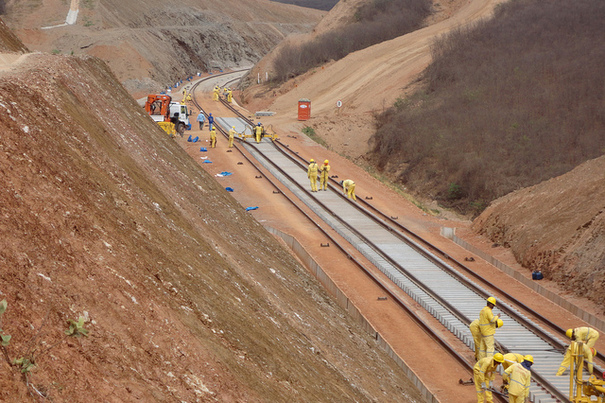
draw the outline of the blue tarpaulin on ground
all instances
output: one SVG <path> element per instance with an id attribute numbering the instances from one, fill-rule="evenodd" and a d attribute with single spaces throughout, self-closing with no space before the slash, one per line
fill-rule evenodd
<path id="1" fill-rule="evenodd" d="M 233 192 L 234 190 L 234 189 L 230 187 L 228 187 L 224 188 L 229 192 Z"/>
<path id="2" fill-rule="evenodd" d="M 255 210 L 259 208 L 260 207 L 256 206 L 254 207 L 248 207 L 247 206 L 246 211 Z"/>
<path id="3" fill-rule="evenodd" d="M 200 150 L 200 152 L 207 152 L 207 148 L 203 147 L 201 147 Z"/>
<path id="4" fill-rule="evenodd" d="M 208 160 L 204 160 L 203 163 L 212 163 L 212 161 Z"/>
<path id="5" fill-rule="evenodd" d="M 218 174 L 215 175 L 218 177 L 222 177 L 232 175 L 232 173 L 230 172 L 224 171 Z"/>

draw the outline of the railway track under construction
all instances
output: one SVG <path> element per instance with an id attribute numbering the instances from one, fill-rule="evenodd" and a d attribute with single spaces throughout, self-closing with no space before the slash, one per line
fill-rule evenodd
<path id="1" fill-rule="evenodd" d="M 470 322 L 478 317 L 480 310 L 485 306 L 487 297 L 493 295 L 498 298 L 497 310 L 506 325 L 496 332 L 497 349 L 503 353 L 512 352 L 524 355 L 531 354 L 534 358 L 530 391 L 530 402 L 569 402 L 570 382 L 569 376 L 555 376 L 569 342 L 563 329 L 511 296 L 506 294 L 465 266 L 398 223 L 395 217 L 389 217 L 361 198 L 355 203 L 344 196 L 337 178 L 331 177 L 328 191 L 310 192 L 307 174 L 308 162 L 279 140 L 264 138 L 260 143 L 244 139 L 235 146 L 260 172 L 259 164 L 275 179 L 265 176 L 295 207 L 304 212 L 300 205 L 304 205 L 320 218 L 321 223 L 305 214 L 341 251 L 351 257 L 342 246 L 325 229 L 326 225 L 334 230 L 395 284 L 435 318 L 470 349 L 474 349 L 472 336 L 469 329 Z M 393 299 L 437 342 L 470 371 L 471 377 L 474 363 L 467 360 L 442 339 L 439 329 L 434 329 L 423 322 L 418 315 L 367 270 L 359 262 L 355 261 Z M 252 133 L 253 122 L 226 102 L 221 100 L 237 117 L 214 117 L 217 130 L 226 136 L 229 129 L 234 125 L 238 133 Z M 193 96 L 194 104 L 203 111 Z M 285 196 L 284 187 L 292 196 Z M 602 360 L 603 356 L 599 353 L 598 358 Z"/>

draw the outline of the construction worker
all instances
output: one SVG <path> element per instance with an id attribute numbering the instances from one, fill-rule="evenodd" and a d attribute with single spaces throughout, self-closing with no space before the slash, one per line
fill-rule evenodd
<path id="1" fill-rule="evenodd" d="M 232 126 L 232 127 L 229 132 L 229 138 L 228 147 L 231 148 L 233 147 L 234 137 L 236 132 L 235 127 L 236 126 Z"/>
<path id="2" fill-rule="evenodd" d="M 481 358 L 480 354 L 481 338 L 481 332 L 478 318 L 471 323 L 469 327 L 471 334 L 473 338 L 475 350 L 475 361 L 477 361 Z M 503 327 L 503 322 L 501 319 L 497 319 L 497 323 L 496 324 L 498 328 Z M 508 354 L 504 356 L 506 357 L 508 355 Z M 520 354 L 519 356 L 523 357 Z"/>
<path id="3" fill-rule="evenodd" d="M 317 188 L 318 166 L 314 159 L 310 159 L 310 163 L 308 167 L 308 171 L 307 173 L 310 180 L 311 190 L 313 192 L 317 192 Z"/>
<path id="4" fill-rule="evenodd" d="M 340 182 L 343 186 L 343 191 L 347 196 L 349 198 L 353 197 L 353 200 L 356 200 L 355 191 L 355 182 L 349 179 Z"/>
<path id="5" fill-rule="evenodd" d="M 503 355 L 504 360 L 502 364 L 503 370 L 504 371 L 505 371 L 511 366 L 516 363 L 522 363 L 524 360 L 524 356 L 520 354 L 512 353 L 507 353 Z M 507 378 L 503 378 L 503 383 L 501 389 L 502 390 L 508 390 L 509 386 Z"/>
<path id="6" fill-rule="evenodd" d="M 214 120 L 214 116 L 213 118 L 212 113 L 210 113 L 208 117 L 209 128 L 210 132 L 213 128 Z"/>
<path id="7" fill-rule="evenodd" d="M 228 88 L 227 97 L 227 101 L 228 103 L 232 103 L 232 92 L 231 88 Z"/>
<path id="8" fill-rule="evenodd" d="M 567 337 L 571 339 L 572 341 L 576 341 L 585 343 L 589 347 L 594 347 L 599 337 L 599 332 L 593 328 L 587 327 L 580 327 L 573 329 L 568 329 L 566 332 Z"/>
<path id="9" fill-rule="evenodd" d="M 213 90 L 213 100 L 215 101 L 219 101 L 220 86 L 216 85 Z"/>
<path id="10" fill-rule="evenodd" d="M 482 403 L 485 401 L 488 403 L 493 403 L 493 398 L 491 390 L 493 382 L 495 378 L 495 372 L 497 368 L 503 361 L 503 355 L 499 353 L 495 353 L 493 356 L 481 358 L 474 366 L 473 371 L 474 377 L 473 375 L 474 383 L 476 388 L 478 403 Z"/>
<path id="11" fill-rule="evenodd" d="M 574 358 L 573 355 L 583 354 L 584 360 L 587 364 L 589 374 L 592 375 L 593 371 L 593 357 L 595 357 L 597 353 L 596 349 L 593 347 L 588 347 L 588 345 L 581 342 L 575 342 L 575 341 L 571 343 L 566 352 L 558 370 L 555 376 L 560 376 L 564 374 L 570 367 L 571 362 Z"/>
<path id="12" fill-rule="evenodd" d="M 255 128 L 255 133 L 256 141 L 258 144 L 261 140 L 263 133 L 264 129 L 261 123 L 259 122 L 258 122 L 256 127 Z"/>
<path id="13" fill-rule="evenodd" d="M 492 309 L 496 306 L 496 299 L 490 296 L 487 300 L 487 305 L 481 310 L 479 320 L 480 329 L 481 331 L 480 358 L 492 356 L 494 353 L 494 337 L 498 324 L 497 322 L 501 314 L 493 315 Z"/>
<path id="14" fill-rule="evenodd" d="M 216 148 L 216 131 L 214 127 L 210 132 L 210 147 L 212 148 Z"/>
<path id="15" fill-rule="evenodd" d="M 199 124 L 199 130 L 202 130 L 204 125 L 205 119 L 204 113 L 200 110 L 199 114 L 198 114 L 196 119 Z"/>
<path id="16" fill-rule="evenodd" d="M 503 374 L 503 380 L 507 381 L 509 385 L 508 391 L 509 399 L 509 403 L 525 403 L 529 395 L 529 390 L 531 378 L 531 371 L 530 369 L 533 364 L 533 357 L 530 355 L 525 355 L 521 363 L 515 363 L 506 369 Z"/>
<path id="17" fill-rule="evenodd" d="M 326 158 L 323 165 L 319 168 L 320 178 L 320 190 L 324 190 L 325 191 L 327 190 L 329 175 L 330 167 L 329 162 Z"/>

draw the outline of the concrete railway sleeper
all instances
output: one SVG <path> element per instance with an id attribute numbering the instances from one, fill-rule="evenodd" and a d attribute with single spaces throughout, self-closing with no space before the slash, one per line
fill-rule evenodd
<path id="1" fill-rule="evenodd" d="M 493 294 L 493 286 L 490 291 L 475 283 L 478 279 L 468 280 L 451 267 L 445 260 L 451 261 L 447 255 L 398 224 L 365 202 L 364 207 L 347 200 L 331 177 L 330 191 L 313 194 L 307 190 L 306 161 L 277 140 L 253 144 L 244 142 L 240 143 L 256 160 L 320 218 L 353 246 L 428 312 L 471 349 L 475 347 L 468 325 L 485 305 L 485 297 Z M 515 352 L 534 355 L 535 363 L 532 369 L 532 384 L 530 388 L 530 399 L 534 402 L 567 402 L 570 387 L 568 377 L 555 377 L 556 370 L 563 358 L 563 352 L 568 342 L 539 327 L 522 312 L 526 312 L 548 323 L 542 316 L 501 291 L 497 294 L 503 296 L 510 304 L 500 301 L 497 306 L 506 325 L 497 332 L 496 339 L 502 352 Z M 243 126 L 255 124 L 239 113 L 240 118 L 220 118 L 216 124 L 220 127 Z M 560 335 L 561 329 L 550 323 L 550 328 Z M 274 183 L 275 187 L 283 194 L 283 190 Z M 295 205 L 299 202 L 288 198 Z M 453 262 L 459 266 L 464 266 L 458 262 Z"/>

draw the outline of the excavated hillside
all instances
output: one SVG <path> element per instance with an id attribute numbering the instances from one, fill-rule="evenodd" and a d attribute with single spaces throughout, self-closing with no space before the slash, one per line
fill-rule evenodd
<path id="1" fill-rule="evenodd" d="M 309 32 L 326 12 L 265 0 L 182 0 L 178 1 L 152 0 L 141 1 L 99 0 L 80 1 L 75 25 L 57 26 L 64 23 L 70 6 L 66 0 L 7 0 L 3 17 L 7 24 L 30 49 L 51 53 L 97 56 L 107 62 L 114 73 L 130 92 L 140 96 L 152 91 L 157 91 L 198 72 L 250 66 L 287 36 L 294 33 Z"/>
<path id="2" fill-rule="evenodd" d="M 510 248 L 518 261 L 531 270 L 540 270 L 547 278 L 555 281 L 564 289 L 576 296 L 588 297 L 599 309 L 601 313 L 605 312 L 605 221 L 604 213 L 605 199 L 605 156 L 585 162 L 568 173 L 533 186 L 509 194 L 495 201 L 474 221 L 473 226 L 476 231 L 486 236 L 496 243 Z"/>
<path id="3" fill-rule="evenodd" d="M 0 317 L 1 335 L 12 336 L 0 359 L 0 401 L 15 402 L 46 400 L 57 402 L 91 400 L 113 402 L 143 401 L 148 402 L 262 402 L 421 401 L 420 396 L 401 370 L 347 314 L 335 304 L 303 267 L 172 139 L 166 136 L 143 112 L 103 62 L 94 57 L 29 54 L 3 66 L 0 76 L 0 268 L 0 300 L 7 300 L 7 310 Z M 89 331 L 87 337 L 68 337 L 70 322 L 76 335 Z"/>

